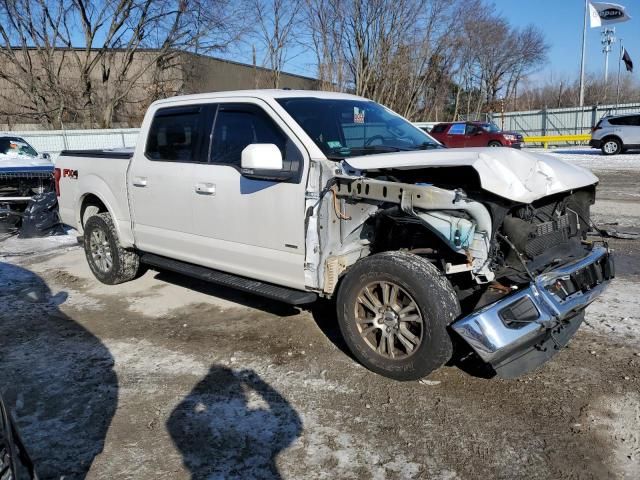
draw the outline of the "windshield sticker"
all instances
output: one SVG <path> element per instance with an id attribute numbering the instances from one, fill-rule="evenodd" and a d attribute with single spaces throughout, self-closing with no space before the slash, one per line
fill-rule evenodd
<path id="1" fill-rule="evenodd" d="M 328 141 L 327 143 L 328 147 L 333 149 L 336 148 L 341 148 L 342 146 L 340 141 Z"/>
<path id="2" fill-rule="evenodd" d="M 365 123 L 365 111 L 358 108 L 359 107 L 354 107 L 354 115 L 353 122 L 357 124 L 361 124 Z"/>

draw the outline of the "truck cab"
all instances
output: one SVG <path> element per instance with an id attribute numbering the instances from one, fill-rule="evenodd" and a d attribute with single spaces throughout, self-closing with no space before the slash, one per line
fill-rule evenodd
<path id="1" fill-rule="evenodd" d="M 64 151 L 56 164 L 61 218 L 82 231 L 87 261 L 95 276 L 107 285 L 132 280 L 147 267 L 171 270 L 297 305 L 335 297 L 340 328 L 355 357 L 371 370 L 399 380 L 419 378 L 448 362 L 459 347 L 503 377 L 514 377 L 545 362 L 569 340 L 582 321 L 585 307 L 599 295 L 613 277 L 613 261 L 607 246 L 588 242 L 589 208 L 594 201 L 597 178 L 585 170 L 550 157 L 507 149 L 445 149 L 426 133 L 387 108 L 361 97 L 331 92 L 256 90 L 176 97 L 153 103 L 146 114 L 134 151 Z"/>

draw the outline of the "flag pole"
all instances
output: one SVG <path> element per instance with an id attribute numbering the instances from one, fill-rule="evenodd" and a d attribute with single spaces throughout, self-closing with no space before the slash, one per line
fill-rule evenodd
<path id="1" fill-rule="evenodd" d="M 587 27 L 588 0 L 585 0 L 584 11 L 583 25 L 582 44 L 581 63 L 580 72 L 580 84 L 579 103 L 580 107 L 584 107 L 584 86 L 585 64 L 586 37 Z"/>
<path id="2" fill-rule="evenodd" d="M 620 49 L 618 61 L 617 83 L 616 100 L 616 113 L 618 113 L 619 104 L 620 88 L 620 79 L 621 67 L 623 52 L 624 51 L 623 46 L 623 41 L 620 37 L 619 42 L 620 40 Z"/>

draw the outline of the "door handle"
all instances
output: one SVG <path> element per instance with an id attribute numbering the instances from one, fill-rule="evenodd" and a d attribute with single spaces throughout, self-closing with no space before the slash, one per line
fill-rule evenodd
<path id="1" fill-rule="evenodd" d="M 147 185 L 147 178 L 145 177 L 134 177 L 133 182 L 132 182 L 134 186 L 141 187 L 146 187 Z"/>
<path id="2" fill-rule="evenodd" d="M 195 192 L 199 194 L 210 195 L 215 195 L 216 188 L 214 184 L 210 183 L 198 183 L 195 187 Z"/>

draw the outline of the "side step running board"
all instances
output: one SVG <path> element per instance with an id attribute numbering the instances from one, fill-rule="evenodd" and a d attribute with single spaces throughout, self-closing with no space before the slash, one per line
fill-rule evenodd
<path id="1" fill-rule="evenodd" d="M 141 257 L 141 261 L 150 266 L 168 270 L 205 281 L 240 290 L 293 305 L 299 305 L 311 303 L 317 300 L 317 293 L 302 291 L 259 281 L 231 274 L 184 262 L 144 252 Z"/>

